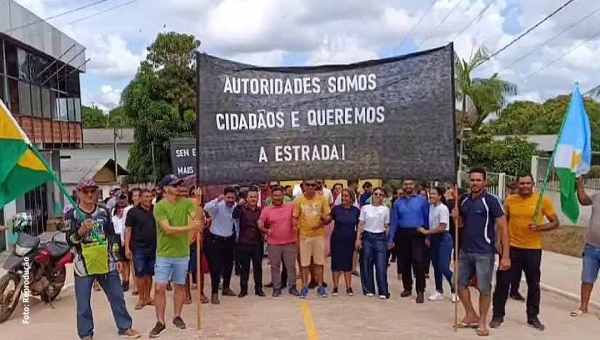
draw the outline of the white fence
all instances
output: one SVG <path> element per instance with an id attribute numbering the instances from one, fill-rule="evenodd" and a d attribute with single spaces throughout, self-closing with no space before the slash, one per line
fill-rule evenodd
<path id="1" fill-rule="evenodd" d="M 514 176 L 508 175 L 504 173 L 495 173 L 487 172 L 487 178 L 488 184 L 487 191 L 497 196 L 503 201 L 508 194 L 508 185 L 518 179 Z M 459 184 L 459 188 L 469 188 L 469 176 L 467 172 L 459 170 L 458 172 Z"/>

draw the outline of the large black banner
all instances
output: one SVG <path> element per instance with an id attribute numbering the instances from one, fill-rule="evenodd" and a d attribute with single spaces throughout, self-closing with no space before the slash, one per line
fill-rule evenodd
<path id="1" fill-rule="evenodd" d="M 196 149 L 196 140 L 188 138 L 176 138 L 169 141 L 170 146 L 171 158 L 173 173 L 180 177 L 185 177 L 193 175 L 196 173 L 196 164 L 197 160 Z"/>
<path id="2" fill-rule="evenodd" d="M 312 67 L 265 68 L 247 65 L 203 54 L 199 55 L 200 88 L 199 95 L 200 109 L 198 113 L 199 138 L 198 163 L 201 184 L 222 184 L 248 181 L 288 180 L 310 178 L 411 178 L 456 181 L 455 110 L 453 71 L 454 52 L 451 44 L 445 47 L 404 56 L 345 65 L 332 65 Z"/>

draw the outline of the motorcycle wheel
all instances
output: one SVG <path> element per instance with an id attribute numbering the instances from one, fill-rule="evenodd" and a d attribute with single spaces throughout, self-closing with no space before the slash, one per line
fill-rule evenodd
<path id="1" fill-rule="evenodd" d="M 9 272 L 0 278 L 0 323 L 6 321 L 12 314 L 16 308 L 18 304 L 21 293 L 21 289 L 14 289 L 12 292 L 4 292 L 12 281 L 15 288 L 19 287 L 19 284 L 21 279 L 18 275 Z M 9 296 L 4 295 L 7 293 L 10 293 Z M 12 304 L 10 303 L 12 300 Z"/>
<path id="2" fill-rule="evenodd" d="M 66 268 L 62 268 L 52 279 L 48 287 L 41 292 L 40 296 L 42 301 L 46 303 L 52 302 L 57 298 L 61 291 L 64 285 L 66 278 Z"/>

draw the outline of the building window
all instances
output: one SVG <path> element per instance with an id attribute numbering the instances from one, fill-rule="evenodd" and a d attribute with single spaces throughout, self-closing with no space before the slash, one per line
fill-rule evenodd
<path id="1" fill-rule="evenodd" d="M 50 103 L 51 113 L 50 118 L 53 119 L 57 119 L 58 106 L 57 95 L 55 91 L 50 90 Z"/>
<path id="2" fill-rule="evenodd" d="M 66 78 L 66 92 L 67 92 L 74 95 L 80 95 L 80 85 L 79 72 L 77 71 L 73 68 L 69 67 L 67 72 L 73 72 L 67 75 Z"/>
<path id="3" fill-rule="evenodd" d="M 6 90 L 5 83 L 6 79 L 4 76 L 0 75 L 0 100 L 2 100 L 5 104 L 5 105 L 9 106 L 9 103 L 8 96 L 6 96 Z"/>
<path id="4" fill-rule="evenodd" d="M 31 81 L 30 67 L 31 61 L 29 54 L 25 51 L 21 49 L 18 49 L 18 63 L 19 79 L 29 81 Z"/>
<path id="5" fill-rule="evenodd" d="M 81 122 L 81 102 L 80 98 L 74 98 L 75 114 L 75 121 L 77 122 Z"/>
<path id="6" fill-rule="evenodd" d="M 39 86 L 31 85 L 32 107 L 32 112 L 33 116 L 38 117 L 42 117 L 42 110 L 41 95 L 41 91 Z"/>
<path id="7" fill-rule="evenodd" d="M 32 113 L 31 102 L 31 93 L 30 86 L 27 82 L 19 81 L 19 98 L 20 110 L 20 114 L 25 115 L 31 115 Z"/>
<path id="8" fill-rule="evenodd" d="M 5 40 L 5 47 L 6 65 L 7 69 L 6 70 L 6 74 L 10 76 L 17 77 L 19 76 L 18 61 L 17 51 L 17 47 L 13 44 Z"/>
<path id="9" fill-rule="evenodd" d="M 4 67 L 4 44 L 3 40 L 0 39 L 0 74 L 5 74 Z M 0 95 L 2 95 L 1 93 Z"/>
<path id="10" fill-rule="evenodd" d="M 56 117 L 56 120 L 63 121 L 67 121 L 68 119 L 67 102 L 67 98 L 58 98 L 58 109 Z"/>
<path id="11" fill-rule="evenodd" d="M 67 112 L 68 116 L 67 117 L 68 121 L 74 121 L 75 119 L 75 112 L 74 107 L 73 98 L 67 98 Z"/>
<path id="12" fill-rule="evenodd" d="M 52 103 L 50 94 L 50 90 L 45 88 L 41 88 L 42 106 L 42 112 L 43 118 L 47 118 L 51 119 L 52 117 L 52 107 L 51 103 Z"/>
<path id="13" fill-rule="evenodd" d="M 11 113 L 15 114 L 19 114 L 20 112 L 19 93 L 19 86 L 17 81 L 9 78 L 8 81 L 9 103 L 9 107 L 11 111 Z"/>

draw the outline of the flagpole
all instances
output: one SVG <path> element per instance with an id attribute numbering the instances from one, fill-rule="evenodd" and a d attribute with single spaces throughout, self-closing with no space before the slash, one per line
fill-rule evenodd
<path id="1" fill-rule="evenodd" d="M 454 243 L 454 274 L 453 272 L 454 279 L 455 293 L 458 297 L 458 272 L 459 268 L 458 259 L 459 231 L 459 219 L 458 215 L 453 217 L 455 226 L 454 234 L 455 232 Z M 459 206 L 459 198 L 458 184 L 455 184 L 453 191 L 455 199 L 454 206 L 454 211 L 458 212 Z M 454 301 L 454 329 L 456 333 L 458 330 L 458 301 Z"/>
<path id="2" fill-rule="evenodd" d="M 569 114 L 572 100 L 571 101 L 563 118 L 559 132 L 557 136 L 554 147 L 544 179 L 542 186 L 540 190 L 540 195 L 536 205 L 536 207 L 532 222 L 536 223 L 540 213 L 542 204 L 549 178 L 551 173 L 554 168 L 554 162 L 556 153 L 556 149 L 558 145 L 562 135 L 564 131 L 565 124 Z M 578 83 L 575 83 L 576 87 L 578 87 Z M 572 97 L 574 94 L 573 90 Z"/>

